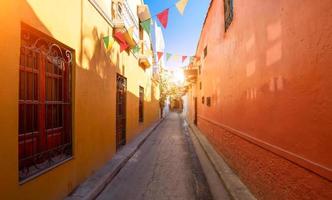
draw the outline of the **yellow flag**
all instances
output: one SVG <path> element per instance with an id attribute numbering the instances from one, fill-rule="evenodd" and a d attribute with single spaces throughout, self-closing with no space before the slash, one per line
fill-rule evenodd
<path id="1" fill-rule="evenodd" d="M 176 6 L 181 15 L 185 14 L 184 13 L 185 8 L 188 2 L 188 0 L 179 0 L 176 4 Z"/>
<path id="2" fill-rule="evenodd" d="M 173 55 L 173 60 L 175 61 L 179 61 L 179 57 L 180 59 L 179 55 Z"/>
<path id="3" fill-rule="evenodd" d="M 110 38 L 108 45 L 108 49 L 106 50 L 111 50 L 114 44 L 115 40 L 112 38 Z"/>
<path id="4" fill-rule="evenodd" d="M 147 51 L 146 49 L 146 53 L 148 56 L 152 56 L 153 55 L 153 51 L 149 49 Z"/>
<path id="5" fill-rule="evenodd" d="M 132 27 L 128 28 L 128 32 L 131 37 L 133 37 L 134 27 L 133 25 Z"/>

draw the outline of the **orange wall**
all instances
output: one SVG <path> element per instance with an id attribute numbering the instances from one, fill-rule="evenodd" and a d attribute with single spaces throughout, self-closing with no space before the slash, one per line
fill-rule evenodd
<path id="1" fill-rule="evenodd" d="M 225 34 L 224 29 L 223 0 L 213 0 L 203 28 L 197 51 L 197 55 L 202 57 L 202 73 L 198 80 L 193 92 L 197 91 L 198 103 L 199 127 L 209 136 L 211 140 L 226 137 L 214 145 L 218 148 L 228 152 L 227 159 L 240 173 L 245 171 L 244 167 L 239 166 L 240 160 L 250 163 L 249 156 L 235 157 L 239 155 L 251 154 L 259 160 L 263 166 L 260 170 L 263 176 L 272 176 L 263 178 L 260 183 L 254 183 L 255 175 L 260 175 L 248 171 L 242 173 L 243 177 L 260 198 L 266 197 L 273 192 L 268 189 L 259 189 L 258 185 L 276 179 L 284 178 L 284 182 L 292 180 L 279 174 L 268 174 L 268 166 L 264 167 L 270 160 L 262 160 L 270 156 L 259 158 L 262 148 L 279 157 L 296 164 L 308 173 L 314 172 L 315 178 L 309 180 L 319 183 L 318 187 L 310 189 L 321 191 L 323 197 L 332 197 L 332 159 L 332 78 L 332 5 L 330 0 L 314 1 L 295 0 L 291 1 L 282 0 L 252 1 L 234 0 L 234 20 Z M 233 146 L 227 146 L 227 137 L 237 138 L 234 140 L 243 146 L 242 152 L 232 152 Z M 201 103 L 201 96 L 211 97 L 212 102 L 211 108 Z M 256 147 L 249 152 L 242 140 Z M 276 194 L 280 193 L 280 197 L 284 197 L 286 188 L 280 188 Z M 207 44 L 208 50 L 207 58 L 203 59 L 203 50 Z M 202 90 L 198 89 L 200 80 L 202 84 Z"/>

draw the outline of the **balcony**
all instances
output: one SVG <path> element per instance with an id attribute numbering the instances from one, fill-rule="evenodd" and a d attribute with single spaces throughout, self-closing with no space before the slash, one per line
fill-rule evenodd
<path id="1" fill-rule="evenodd" d="M 139 61 L 138 59 L 139 64 L 144 70 L 152 66 L 153 62 L 153 55 L 151 55 L 151 44 L 149 39 L 139 40 L 140 51 L 138 57 Z"/>
<path id="2" fill-rule="evenodd" d="M 150 61 L 149 56 L 142 54 L 140 54 L 139 57 L 139 65 L 144 69 L 146 69 L 150 67 L 151 66 L 151 62 Z"/>
<path id="3" fill-rule="evenodd" d="M 139 40 L 138 33 L 139 29 L 138 24 L 138 22 L 133 13 L 130 9 L 128 4 L 126 0 L 113 0 L 112 5 L 113 20 L 112 20 L 114 27 L 114 32 L 120 32 L 123 34 L 126 41 L 129 45 L 130 49 L 136 46 Z M 128 33 L 131 28 L 133 31 L 132 33 Z"/>
<path id="4" fill-rule="evenodd" d="M 138 14 L 139 20 L 142 21 L 140 22 L 145 21 L 151 18 L 151 15 L 149 9 L 147 5 L 139 5 L 138 8 L 137 12 Z"/>

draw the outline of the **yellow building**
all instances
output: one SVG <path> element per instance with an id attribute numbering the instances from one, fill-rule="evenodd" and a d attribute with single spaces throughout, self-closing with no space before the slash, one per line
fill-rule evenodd
<path id="1" fill-rule="evenodd" d="M 115 154 L 117 147 L 129 142 L 141 131 L 159 118 L 159 94 L 158 83 L 153 79 L 151 65 L 152 60 L 150 39 L 148 34 L 139 27 L 139 22 L 150 15 L 148 9 L 140 0 L 121 1 L 103 0 L 17 0 L 19 1 L 3 0 L 0 4 L 1 29 L 0 34 L 0 97 L 0 127 L 1 131 L 0 162 L 0 199 L 62 199 L 90 175 L 101 167 Z M 109 50 L 105 45 L 105 36 L 112 36 L 120 31 L 130 49 L 121 52 L 119 43 L 115 42 Z M 132 49 L 136 45 L 140 46 L 140 52 L 134 53 Z"/>

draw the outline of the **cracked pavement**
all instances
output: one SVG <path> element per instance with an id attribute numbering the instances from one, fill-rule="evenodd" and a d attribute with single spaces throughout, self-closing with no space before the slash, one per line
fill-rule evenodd
<path id="1" fill-rule="evenodd" d="M 166 200 L 170 199 L 175 200 L 186 200 L 201 199 L 208 200 L 212 198 L 209 188 L 191 141 L 186 129 L 183 125 L 183 121 L 178 113 L 170 113 L 160 125 L 147 139 L 144 143 L 110 183 L 104 189 L 97 198 L 97 200 L 156 200 Z"/>

